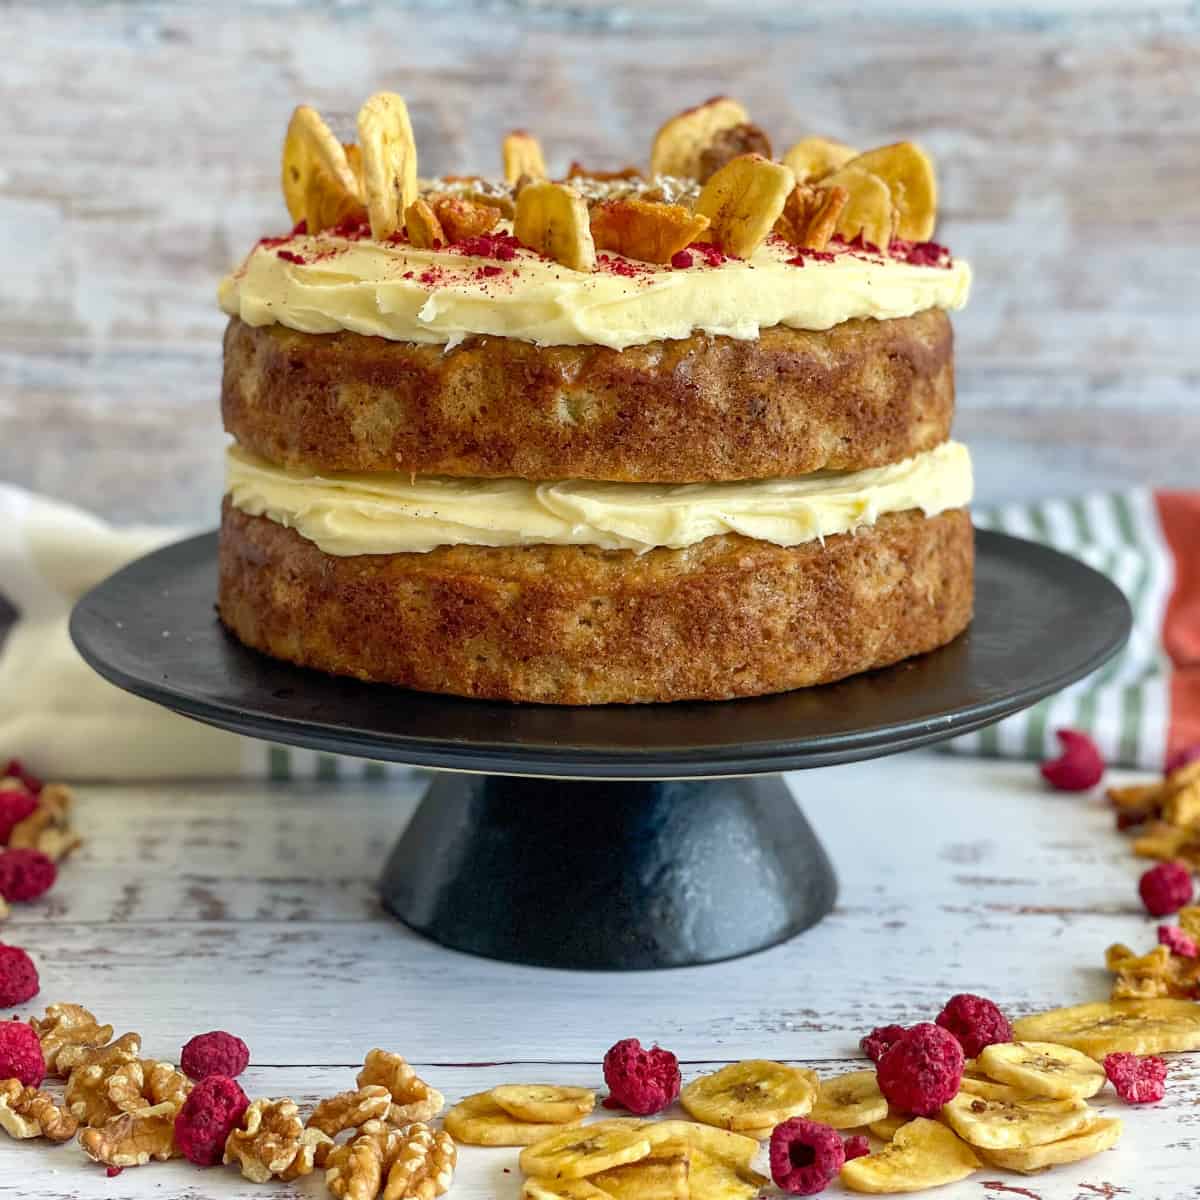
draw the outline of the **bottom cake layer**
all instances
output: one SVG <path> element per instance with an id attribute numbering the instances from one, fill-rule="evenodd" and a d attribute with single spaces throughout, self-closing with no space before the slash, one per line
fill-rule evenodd
<path id="1" fill-rule="evenodd" d="M 680 550 L 656 549 L 643 555 L 575 546 L 496 548 L 451 545 L 425 553 L 336 557 L 268 518 L 247 515 L 225 503 L 221 526 L 219 608 L 222 621 L 244 643 L 272 656 L 339 675 L 468 697 L 576 705 L 747 697 L 825 683 L 893 663 L 948 643 L 967 626 L 973 609 L 973 534 L 968 512 L 960 508 L 927 519 L 917 510 L 884 516 L 872 527 L 788 548 L 730 533 Z"/>

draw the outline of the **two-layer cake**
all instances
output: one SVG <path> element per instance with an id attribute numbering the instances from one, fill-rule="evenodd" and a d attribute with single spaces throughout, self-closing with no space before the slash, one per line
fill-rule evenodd
<path id="1" fill-rule="evenodd" d="M 284 149 L 284 189 L 296 227 L 288 237 L 263 239 L 220 290 L 228 324 L 222 403 L 231 446 L 221 536 L 220 617 L 244 643 L 274 656 L 342 675 L 467 696 L 572 704 L 745 697 L 836 680 L 942 646 L 966 628 L 972 608 L 971 470 L 966 448 L 949 440 L 954 401 L 950 311 L 966 302 L 970 270 L 930 241 L 937 195 L 929 159 L 908 142 L 862 154 L 820 138 L 801 141 L 779 163 L 739 105 L 719 98 L 668 121 L 655 140 L 650 172 L 547 180 L 537 142 L 521 133 L 505 141 L 505 184 L 470 177 L 421 182 L 404 102 L 382 93 L 363 106 L 355 145 L 342 146 L 310 108 L 296 110 Z"/>

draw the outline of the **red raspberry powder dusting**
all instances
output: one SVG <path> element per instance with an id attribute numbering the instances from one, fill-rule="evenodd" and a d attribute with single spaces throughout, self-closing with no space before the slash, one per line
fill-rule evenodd
<path id="1" fill-rule="evenodd" d="M 181 1050 L 180 1064 L 183 1071 L 193 1080 L 200 1080 L 209 1076 L 218 1075 L 232 1078 L 241 1074 L 249 1064 L 250 1056 L 246 1043 L 241 1039 L 225 1031 L 213 1031 L 192 1037 Z"/>
<path id="2" fill-rule="evenodd" d="M 41 779 L 27 769 L 19 759 L 14 758 L 9 760 L 0 778 L 14 778 L 20 781 L 28 790 L 36 795 L 40 793 L 43 787 L 43 783 Z"/>
<path id="3" fill-rule="evenodd" d="M 674 1102 L 680 1093 L 681 1077 L 677 1057 L 669 1051 L 656 1047 L 645 1049 L 635 1037 L 617 1042 L 606 1054 L 603 1061 L 603 1074 L 611 1095 L 605 1102 L 607 1107 L 620 1106 L 637 1115 L 648 1115 L 659 1112 Z"/>
<path id="4" fill-rule="evenodd" d="M 1170 914 L 1189 904 L 1193 897 L 1193 882 L 1189 868 L 1183 862 L 1167 861 L 1158 864 L 1144 873 L 1139 882 L 1139 893 L 1146 909 L 1152 916 L 1162 916 Z"/>
<path id="5" fill-rule="evenodd" d="M 1159 1101 L 1164 1098 L 1167 1062 L 1159 1056 L 1140 1057 L 1131 1053 L 1112 1053 L 1105 1057 L 1103 1065 L 1108 1078 L 1121 1098 L 1129 1104 L 1145 1104 Z"/>
<path id="6" fill-rule="evenodd" d="M 57 877 L 56 864 L 44 853 L 32 849 L 20 848 L 0 851 L 0 896 L 10 902 L 26 902 L 35 899 L 47 891 L 54 883 Z"/>
<path id="7" fill-rule="evenodd" d="M 15 825 L 24 820 L 34 812 L 37 806 L 37 797 L 33 792 L 22 789 L 10 788 L 0 790 L 0 844 L 7 844 Z"/>
<path id="8" fill-rule="evenodd" d="M 840 1134 L 829 1126 L 801 1118 L 792 1118 L 775 1127 L 771 1135 L 769 1153 L 772 1179 L 783 1191 L 795 1195 L 812 1195 L 823 1191 L 838 1174 L 845 1161 L 845 1149 Z"/>
<path id="9" fill-rule="evenodd" d="M 180 1152 L 191 1162 L 201 1167 L 220 1164 L 227 1137 L 240 1123 L 249 1103 L 248 1098 L 234 1079 L 213 1074 L 198 1082 L 179 1111 L 175 1121 L 175 1139 Z"/>
<path id="10" fill-rule="evenodd" d="M 1104 759 L 1094 741 L 1087 734 L 1067 729 L 1059 729 L 1056 734 L 1062 749 L 1060 756 L 1041 765 L 1041 774 L 1055 789 L 1067 791 L 1082 791 L 1090 789 L 1100 782 L 1105 770 Z"/>
<path id="11" fill-rule="evenodd" d="M 919 1116 L 933 1116 L 958 1092 L 964 1068 L 963 1048 L 951 1032 L 935 1024 L 923 1023 L 915 1026 L 885 1052 L 877 1064 L 877 1079 L 880 1090 L 893 1108 Z"/>
<path id="12" fill-rule="evenodd" d="M 889 1047 L 904 1036 L 908 1031 L 906 1027 L 896 1024 L 884 1026 L 878 1027 L 860 1040 L 860 1047 L 863 1051 L 876 1064 Z"/>
<path id="13" fill-rule="evenodd" d="M 0 1008 L 11 1008 L 24 1003 L 39 993 L 40 983 L 36 968 L 26 952 L 21 948 L 0 944 Z"/>
<path id="14" fill-rule="evenodd" d="M 15 1018 L 10 1021 L 0 1023 L 0 1079 L 16 1078 L 25 1086 L 38 1087 L 45 1077 L 45 1062 L 39 1038 L 31 1026 Z"/>
<path id="15" fill-rule="evenodd" d="M 1157 931 L 1158 943 L 1168 946 L 1173 955 L 1193 959 L 1200 957 L 1200 949 L 1194 939 L 1187 934 L 1179 926 L 1159 925 Z"/>
<path id="16" fill-rule="evenodd" d="M 976 1057 L 987 1045 L 1012 1041 L 1012 1027 L 1008 1020 L 997 1006 L 991 1000 L 972 994 L 958 994 L 951 998 L 935 1020 L 937 1025 L 946 1029 L 958 1039 L 966 1057 Z"/>
<path id="17" fill-rule="evenodd" d="M 864 1135 L 859 1134 L 845 1139 L 843 1144 L 845 1161 L 850 1161 L 856 1158 L 870 1154 L 870 1144 L 868 1138 Z"/>

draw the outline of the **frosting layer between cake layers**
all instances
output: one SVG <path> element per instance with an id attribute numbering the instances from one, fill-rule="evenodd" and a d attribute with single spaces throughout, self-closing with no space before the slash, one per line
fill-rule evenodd
<path id="1" fill-rule="evenodd" d="M 309 474 L 282 469 L 234 445 L 227 451 L 227 491 L 233 506 L 250 515 L 262 516 L 296 531 L 328 555 L 341 556 L 425 552 L 444 545 L 510 546 L 581 545 L 643 553 L 656 548 L 682 549 L 716 535 L 734 533 L 783 546 L 793 546 L 873 525 L 883 514 L 920 509 L 927 517 L 969 504 L 972 492 L 972 467 L 965 445 L 948 442 L 896 464 L 852 472 L 819 472 L 796 478 L 717 483 L 666 485 L 582 481 L 536 482 L 514 479 L 410 478 L 400 474 Z"/>
<path id="2" fill-rule="evenodd" d="M 747 260 L 729 259 L 707 266 L 703 254 L 695 253 L 692 266 L 681 270 L 604 255 L 594 273 L 576 272 L 523 248 L 504 247 L 504 261 L 456 252 L 454 247 L 425 251 L 404 243 L 351 239 L 330 233 L 291 237 L 282 256 L 277 238 L 264 241 L 219 286 L 222 310 L 252 325 L 281 324 L 302 332 L 326 333 L 344 330 L 396 340 L 452 346 L 473 335 L 494 335 L 546 345 L 599 345 L 619 350 L 659 340 L 684 338 L 696 332 L 748 340 L 773 325 L 822 331 L 849 319 L 905 317 L 932 308 L 955 310 L 966 304 L 972 274 L 967 263 L 955 259 L 947 265 L 914 265 L 896 258 L 836 247 L 830 256 L 797 258 L 795 248 L 777 238 L 768 239 Z"/>

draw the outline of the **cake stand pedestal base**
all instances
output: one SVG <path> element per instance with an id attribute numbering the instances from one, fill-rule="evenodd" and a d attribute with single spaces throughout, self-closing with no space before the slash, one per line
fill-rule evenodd
<path id="1" fill-rule="evenodd" d="M 409 926 L 444 945 L 477 955 L 536 966 L 625 970 L 701 964 L 744 955 L 785 940 L 819 921 L 834 905 L 837 884 L 829 859 L 780 775 L 707 780 L 589 781 L 446 773 L 437 776 L 387 863 L 380 886 L 385 907 Z"/>

